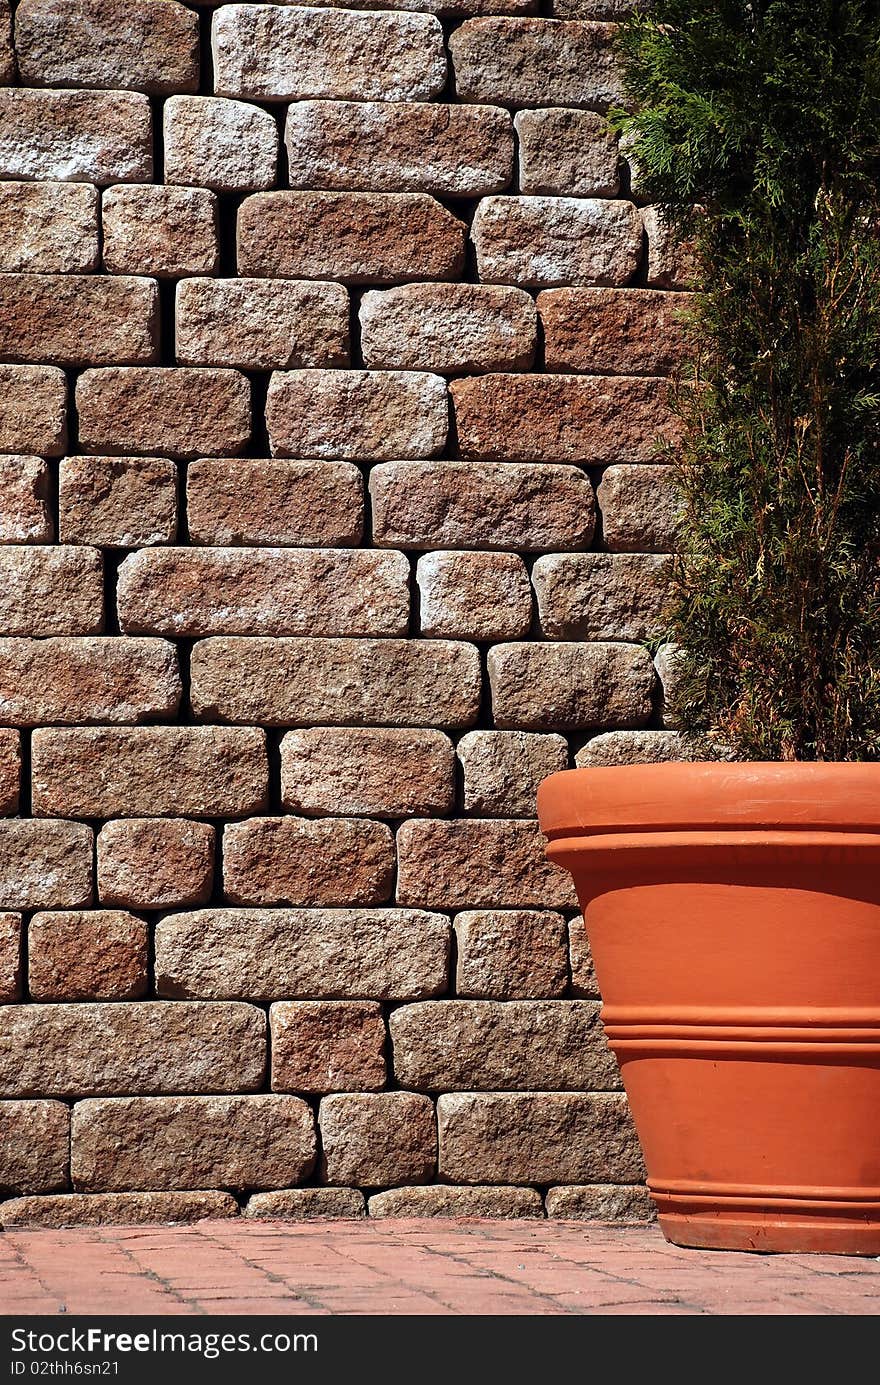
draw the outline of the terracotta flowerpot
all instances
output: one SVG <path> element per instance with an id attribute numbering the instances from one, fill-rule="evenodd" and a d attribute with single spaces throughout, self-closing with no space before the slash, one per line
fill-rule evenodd
<path id="1" fill-rule="evenodd" d="M 539 789 L 538 808 L 551 859 L 571 872 L 577 887 L 602 995 L 604 1028 L 617 1058 L 647 1165 L 649 1185 L 666 1239 L 682 1245 L 756 1250 L 880 1254 L 880 766 L 861 764 L 675 764 L 572 770 L 551 776 Z"/>

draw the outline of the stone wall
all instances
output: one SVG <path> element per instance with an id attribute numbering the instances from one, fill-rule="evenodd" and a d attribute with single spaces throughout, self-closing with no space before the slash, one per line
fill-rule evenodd
<path id="1" fill-rule="evenodd" d="M 114 0 L 0 1 L 0 718 L 0 1223 L 227 1215 L 362 1214 L 431 1213 L 610 1216 L 646 1214 L 641 1163 L 616 1071 L 599 1030 L 597 992 L 569 878 L 546 863 L 533 805 L 539 779 L 560 767 L 669 755 L 675 735 L 662 729 L 658 678 L 644 643 L 660 610 L 674 528 L 666 470 L 655 462 L 657 438 L 675 436 L 665 378 L 681 356 L 681 270 L 652 209 L 641 206 L 603 114 L 619 91 L 610 48 L 617 0 L 403 0 L 400 10 Z"/>

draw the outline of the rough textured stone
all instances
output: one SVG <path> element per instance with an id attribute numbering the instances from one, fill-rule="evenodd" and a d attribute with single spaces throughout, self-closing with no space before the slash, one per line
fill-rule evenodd
<path id="1" fill-rule="evenodd" d="M 595 113 L 571 108 L 525 110 L 516 115 L 515 124 L 519 142 L 519 186 L 522 193 L 556 195 L 572 197 L 616 197 L 620 187 L 617 137 L 605 119 Z"/>
<path id="2" fill-rule="evenodd" d="M 537 333 L 537 317 L 533 299 L 521 289 L 497 286 L 435 283 L 402 286 L 385 291 L 367 291 L 360 306 L 361 347 L 366 364 L 373 369 L 431 370 L 448 373 L 527 369 L 532 365 Z"/>
<path id="3" fill-rule="evenodd" d="M 84 635 L 99 632 L 103 627 L 103 601 L 102 560 L 99 551 L 89 548 L 61 546 L 0 546 L 0 627 L 7 636 L 25 636 Z"/>
<path id="4" fill-rule="evenodd" d="M 22 923 L 20 914 L 11 912 L 0 912 L 0 1003 L 5 1004 L 20 999 L 22 991 L 21 939 L 22 935 Z"/>
<path id="5" fill-rule="evenodd" d="M 450 739 L 440 731 L 385 728 L 376 729 L 317 727 L 288 732 L 280 742 L 282 805 L 295 812 L 317 816 L 340 814 L 392 818 L 450 813 L 454 798 L 454 751 Z"/>
<path id="6" fill-rule="evenodd" d="M 152 133 L 150 102 L 145 94 L 130 92 L 35 90 L 11 87 L 0 90 L 0 178 L 93 183 L 103 185 L 119 182 L 149 182 L 153 172 Z"/>
<path id="7" fill-rule="evenodd" d="M 304 1101 L 289 1095 L 92 1099 L 75 1105 L 72 1124 L 72 1174 L 74 1187 L 84 1191 L 173 1190 L 182 1187 L 271 1188 L 299 1183 L 310 1174 L 316 1157 L 313 1115 Z"/>
<path id="8" fill-rule="evenodd" d="M 397 832 L 398 860 L 397 902 L 429 908 L 458 909 L 473 907 L 563 907 L 577 903 L 569 875 L 545 859 L 545 843 L 537 822 L 528 820 L 444 820 L 416 819 L 404 823 Z"/>
<path id="9" fill-rule="evenodd" d="M 25 363 L 45 362 L 63 366 L 149 363 L 158 357 L 158 290 L 155 281 L 146 278 L 68 275 L 2 274 L 0 278 L 0 353 L 7 361 Z"/>
<path id="10" fill-rule="evenodd" d="M 477 720 L 481 683 L 478 651 L 470 644 L 446 641 L 214 638 L 200 642 L 192 649 L 191 696 L 195 714 L 206 719 L 224 719 L 290 727 L 314 725 L 466 726 Z"/>
<path id="11" fill-rule="evenodd" d="M 515 910 L 482 910 L 458 913 L 453 921 L 457 944 L 456 992 L 463 997 L 506 1000 L 561 997 L 568 985 L 567 932 L 564 916 L 556 912 Z"/>
<path id="12" fill-rule="evenodd" d="M 10 84 L 16 80 L 16 65 L 12 34 L 12 16 L 9 0 L 0 0 L 0 84 Z"/>
<path id="13" fill-rule="evenodd" d="M 250 727 L 177 727 L 95 728 L 35 731 L 32 741 L 33 809 L 39 815 L 71 814 L 84 817 L 157 816 L 236 817 L 258 812 L 266 806 L 268 770 L 264 732 Z M 34 826 L 45 830 L 51 824 L 35 822 Z"/>
<path id="14" fill-rule="evenodd" d="M 266 1001 L 282 994 L 288 998 L 335 999 L 415 1000 L 442 994 L 447 989 L 451 925 L 445 915 L 398 909 L 270 910 L 209 909 L 164 917 L 156 927 L 156 988 L 159 995 L 205 998 L 241 997 Z"/>
<path id="15" fill-rule="evenodd" d="M 33 454 L 50 457 L 63 455 L 67 445 L 67 385 L 64 373 L 59 367 L 45 366 L 0 364 L 0 453 Z M 2 128 L 2 112 L 0 112 L 0 128 Z"/>
<path id="16" fill-rule="evenodd" d="M 446 81 L 446 61 L 441 24 L 434 16 L 400 13 L 387 14 L 264 5 L 227 4 L 215 12 L 212 33 L 216 93 L 273 101 L 325 98 L 393 101 L 430 100 L 438 95 Z"/>
<path id="17" fill-rule="evenodd" d="M 643 209 L 642 214 L 648 245 L 647 282 L 651 287 L 667 289 L 691 289 L 695 287 L 697 269 L 693 246 L 689 241 L 682 242 L 676 235 L 659 206 L 648 206 Z"/>
<path id="18" fill-rule="evenodd" d="M 664 630 L 664 613 L 669 594 L 670 560 L 666 555 L 640 554 L 566 554 L 540 557 L 534 565 L 532 579 L 537 598 L 540 624 L 544 637 L 568 640 L 622 640 L 643 641 L 656 639 Z"/>
<path id="19" fill-rule="evenodd" d="M 235 370 L 143 368 L 118 367 L 84 372 L 76 383 L 76 400 L 80 424 L 80 443 L 84 450 L 113 455 L 163 453 L 184 458 L 202 455 L 233 455 L 243 448 L 250 435 L 250 389 L 248 380 Z"/>
<path id="20" fill-rule="evenodd" d="M 580 997 L 598 999 L 600 995 L 594 969 L 591 950 L 582 915 L 578 914 L 569 920 L 569 945 L 572 993 Z"/>
<path id="21" fill-rule="evenodd" d="M 321 1173 L 323 1182 L 361 1185 L 374 1187 L 398 1183 L 423 1183 L 432 1177 L 436 1166 L 437 1142 L 433 1103 L 426 1097 L 408 1092 L 396 1092 L 326 1096 L 321 1100 L 318 1117 L 323 1149 Z"/>
<path id="22" fill-rule="evenodd" d="M 210 897 L 213 879 L 215 830 L 209 824 L 180 819 L 137 818 L 108 822 L 100 829 L 97 839 L 97 869 L 98 891 L 102 903 L 142 909 L 173 908 L 205 903 Z"/>
<path id="23" fill-rule="evenodd" d="M 293 1001 L 273 1004 L 270 1011 L 271 1052 L 271 1084 L 273 1090 L 325 1094 L 335 1091 L 368 1091 L 384 1088 L 386 1076 L 384 1049 L 386 1033 L 380 1005 L 374 1002 L 346 1001 Z"/>
<path id="24" fill-rule="evenodd" d="M 670 409 L 668 381 L 652 377 L 623 377 L 497 374 L 452 381 L 450 385 L 461 452 L 467 458 L 524 462 L 574 462 L 595 466 L 621 462 L 656 461 L 660 446 L 675 442 L 682 428 Z"/>
<path id="25" fill-rule="evenodd" d="M 75 822 L 12 819 L 0 821 L 0 909 L 74 908 L 87 906 L 92 900 L 92 829 L 84 824 Z"/>
<path id="26" fill-rule="evenodd" d="M 266 402 L 266 420 L 273 455 L 380 460 L 434 456 L 443 449 L 447 437 L 448 407 L 445 381 L 437 374 L 409 371 L 366 371 L 294 370 L 272 374 Z"/>
<path id="27" fill-rule="evenodd" d="M 357 1188 L 302 1188 L 277 1190 L 253 1195 L 248 1200 L 243 1215 L 248 1218 L 293 1221 L 352 1219 L 362 1218 L 365 1214 L 365 1202 L 363 1193 Z"/>
<path id="28" fill-rule="evenodd" d="M 620 1087 L 619 1071 L 603 1035 L 596 1001 L 530 999 L 508 1001 L 482 1000 L 430 1001 L 397 1008 L 389 1017 L 395 1077 L 403 1086 L 423 1091 L 572 1090 L 613 1090 Z"/>
<path id="29" fill-rule="evenodd" d="M 452 1094 L 440 1096 L 437 1104 L 441 1176 L 454 1182 L 469 1183 L 565 1182 L 584 1183 L 615 1180 L 634 1182 L 643 1176 L 641 1156 L 623 1094 L 550 1093 L 532 1094 Z"/>
<path id="30" fill-rule="evenodd" d="M 174 542 L 177 524 L 177 472 L 174 464 L 168 459 L 156 457 L 119 458 L 117 457 L 66 457 L 59 467 L 59 539 L 62 544 L 86 544 L 114 548 L 129 548 Z"/>
<path id="31" fill-rule="evenodd" d="M 70 1111 L 63 1103 L 52 1100 L 0 1101 L 0 1189 L 5 1194 L 43 1193 L 69 1187 L 69 1143 Z"/>
<path id="32" fill-rule="evenodd" d="M 215 273 L 219 262 L 217 203 L 214 194 L 199 187 L 121 186 L 105 190 L 102 201 L 103 265 L 111 274 L 144 274 L 165 278 Z"/>
<path id="33" fill-rule="evenodd" d="M 620 285 L 626 283 L 637 269 L 642 253 L 642 220 L 636 208 L 629 202 L 570 197 L 490 197 L 482 199 L 471 227 L 480 279 L 487 281 L 541 287 L 572 283 Z"/>
<path id="34" fill-rule="evenodd" d="M 238 217 L 238 272 L 242 275 L 329 279 L 355 284 L 384 284 L 424 279 L 453 279 L 464 265 L 466 226 L 431 196 L 417 193 L 382 193 L 283 192 L 258 194 L 243 201 Z"/>
<path id="35" fill-rule="evenodd" d="M 125 632 L 155 631 L 180 636 L 220 634 L 348 636 L 406 634 L 409 612 L 409 567 L 404 555 L 356 549 L 175 548 L 142 550 L 129 556 L 120 567 L 117 596 L 120 625 Z"/>
<path id="36" fill-rule="evenodd" d="M 598 372 L 661 375 L 674 371 L 687 357 L 687 343 L 683 315 L 691 300 L 688 294 L 659 292 L 643 289 L 561 288 L 542 291 L 537 302 L 545 339 L 545 363 L 548 371 L 591 373 Z"/>
<path id="37" fill-rule="evenodd" d="M 172 96 L 164 106 L 164 170 L 166 183 L 190 185 L 226 192 L 261 190 L 273 186 L 277 176 L 278 131 L 275 121 L 269 113 L 249 103 L 213 97 Z"/>
<path id="38" fill-rule="evenodd" d="M 672 552 L 677 544 L 678 510 L 679 506 L 673 469 L 669 465 L 643 465 L 614 465 L 604 471 L 597 491 L 602 517 L 602 529 L 605 546 L 613 552 Z"/>
<path id="39" fill-rule="evenodd" d="M 126 1005 L 97 1003 L 13 1006 L 0 1010 L 0 1091 L 7 1096 L 72 1096 L 175 1092 L 207 1093 L 252 1090 L 262 1084 L 266 1055 L 265 1016 L 257 1007 L 237 1003 L 131 1002 Z"/>
<path id="40" fill-rule="evenodd" d="M 648 1191 L 645 1187 L 611 1184 L 600 1184 L 589 1186 L 561 1186 L 548 1189 L 546 1196 L 547 1216 L 556 1219 L 641 1223 L 652 1221 L 656 1214 Z"/>
<path id="41" fill-rule="evenodd" d="M 369 484 L 373 510 L 373 540 L 376 545 L 417 549 L 469 549 L 540 551 L 547 549 L 581 548 L 590 544 L 595 528 L 596 507 L 594 492 L 584 471 L 572 466 L 470 464 L 445 460 L 429 462 L 394 462 L 371 469 Z"/>
<path id="42" fill-rule="evenodd" d="M 479 730 L 465 734 L 458 743 L 457 752 L 463 771 L 465 812 L 478 817 L 511 816 L 535 817 L 537 786 L 547 775 L 568 768 L 568 746 L 563 736 L 552 734 L 543 735 L 517 731 L 497 731 Z"/>
<path id="43" fill-rule="evenodd" d="M 347 365 L 349 347 L 349 304 L 347 291 L 339 284 L 258 279 L 191 279 L 178 286 L 176 308 L 176 357 L 182 364 L 238 367 L 249 371 L 305 366 L 316 367 Z"/>
<path id="44" fill-rule="evenodd" d="M 428 192 L 447 197 L 475 197 L 503 190 L 511 180 L 513 161 L 513 128 L 508 111 L 489 106 L 464 106 L 405 102 L 301 101 L 289 106 L 286 128 L 290 186 L 294 188 L 361 191 Z"/>
<path id="45" fill-rule="evenodd" d="M 420 618 L 422 635 L 483 640 L 515 639 L 528 634 L 532 617 L 532 601 L 528 573 L 521 557 L 507 553 L 460 552 L 437 551 L 423 556 L 417 564 L 417 581 L 420 592 Z"/>
<path id="46" fill-rule="evenodd" d="M 171 0 L 65 0 L 60 7 L 56 0 L 20 0 L 15 15 L 15 42 L 21 81 L 28 86 L 41 86 L 101 88 L 135 88 L 154 95 L 197 89 L 199 76 L 198 18 L 184 5 Z"/>
<path id="47" fill-rule="evenodd" d="M 132 723 L 176 715 L 182 693 L 175 646 L 161 640 L 113 637 L 81 638 L 62 637 L 37 640 L 0 637 L 0 717 L 22 726 L 94 723 Z"/>
<path id="48" fill-rule="evenodd" d="M 17 730 L 0 728 L 0 815 L 9 815 L 15 813 L 18 807 L 19 799 L 21 764 L 20 734 Z"/>
<path id="49" fill-rule="evenodd" d="M 44 912 L 35 914 L 28 927 L 28 981 L 30 998 L 39 1001 L 117 1001 L 137 999 L 146 993 L 148 985 L 148 927 L 144 921 L 124 912 L 103 910 L 99 911 Z"/>
<path id="50" fill-rule="evenodd" d="M 53 536 L 53 526 L 49 504 L 50 492 L 49 468 L 41 457 L 22 455 L 0 456 L 0 544 L 51 543 Z"/>
<path id="51" fill-rule="evenodd" d="M 0 182 L 0 269 L 4 272 L 53 273 L 86 273 L 97 268 L 99 256 L 98 220 L 98 193 L 94 187 L 60 182 L 29 183 Z"/>
<path id="52" fill-rule="evenodd" d="M 540 1194 L 533 1188 L 472 1187 L 458 1188 L 440 1185 L 429 1185 L 424 1187 L 415 1187 L 392 1189 L 373 1195 L 368 1202 L 369 1215 L 374 1218 L 397 1217 L 417 1218 L 436 1217 L 512 1219 L 525 1218 L 544 1218 L 543 1204 Z"/>
<path id="53" fill-rule="evenodd" d="M 555 23 L 542 18 L 489 17 L 469 19 L 453 32 L 449 41 L 457 93 L 461 100 L 491 102 L 513 107 L 554 106 L 588 107 L 603 111 L 625 96 L 613 53 L 615 30 L 613 25 L 581 22 Z"/>
<path id="54" fill-rule="evenodd" d="M 192 1192 L 76 1194 L 16 1198 L 0 1205 L 0 1225 L 7 1227 L 42 1227 L 51 1228 L 118 1225 L 125 1226 L 181 1223 L 238 1216 L 239 1205 L 230 1193 L 219 1191 Z"/>
<path id="55" fill-rule="evenodd" d="M 693 752 L 680 734 L 674 731 L 646 730 L 609 732 L 591 738 L 578 753 L 575 758 L 576 767 L 607 766 L 630 764 L 643 764 L 685 760 L 693 758 Z"/>
<path id="56" fill-rule="evenodd" d="M 394 863 L 394 839 L 387 825 L 359 819 L 327 818 L 318 820 L 287 817 L 252 819 L 226 827 L 223 834 L 223 876 L 225 897 L 234 904 L 319 906 L 379 904 L 390 898 Z"/>
<path id="57" fill-rule="evenodd" d="M 640 646 L 620 643 L 538 643 L 497 645 L 487 655 L 494 719 L 499 727 L 541 730 L 589 729 L 604 726 L 626 728 L 644 726 L 651 714 L 655 675 L 648 651 Z"/>
<path id="58" fill-rule="evenodd" d="M 238 459 L 199 459 L 187 468 L 187 505 L 189 538 L 193 544 L 227 546 L 248 545 L 340 547 L 359 544 L 363 534 L 363 481 L 359 469 L 350 462 L 246 458 Z"/>

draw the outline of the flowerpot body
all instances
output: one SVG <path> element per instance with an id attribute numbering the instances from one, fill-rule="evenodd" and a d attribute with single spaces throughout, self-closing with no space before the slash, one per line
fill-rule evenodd
<path id="1" fill-rule="evenodd" d="M 856 764 L 663 764 L 562 772 L 540 786 L 539 812 L 551 859 L 570 871 L 576 883 L 603 1001 L 603 1021 L 630 1103 L 663 1233 L 676 1244 L 746 1250 L 880 1254 L 880 766 Z"/>

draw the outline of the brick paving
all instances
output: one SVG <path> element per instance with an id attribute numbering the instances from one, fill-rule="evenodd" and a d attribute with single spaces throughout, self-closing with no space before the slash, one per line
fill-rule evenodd
<path id="1" fill-rule="evenodd" d="M 0 1314 L 19 1317 L 59 1314 L 287 1315 L 875 1315 L 880 1307 L 880 1263 L 853 1257 L 752 1254 L 685 1250 L 667 1244 L 655 1226 L 616 1226 L 565 1222 L 425 1221 L 287 1223 L 242 1221 L 204 1221 L 193 1225 L 8 1231 L 0 1237 Z"/>

